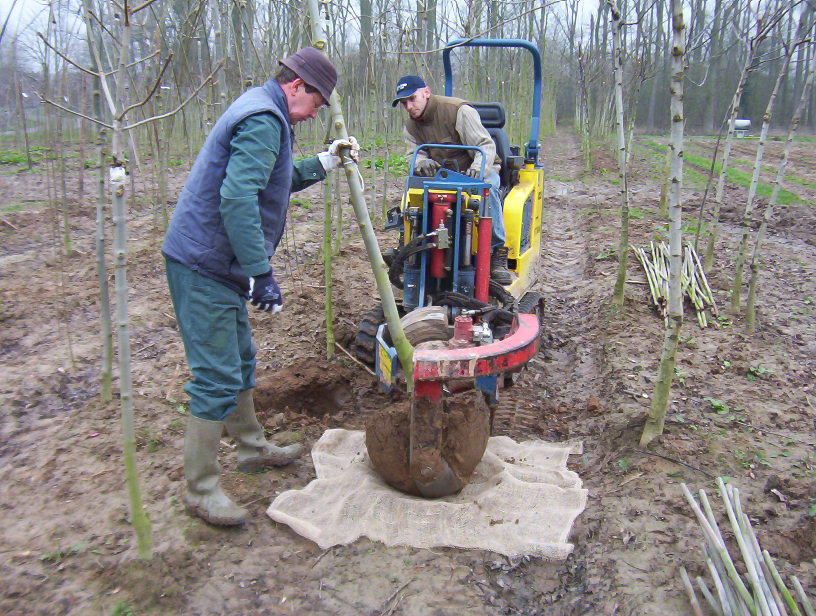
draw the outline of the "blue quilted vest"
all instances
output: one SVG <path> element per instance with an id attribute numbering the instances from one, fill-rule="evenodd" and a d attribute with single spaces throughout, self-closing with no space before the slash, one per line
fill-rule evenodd
<path id="1" fill-rule="evenodd" d="M 263 112 L 272 112 L 282 123 L 280 151 L 266 187 L 257 195 L 266 251 L 270 257 L 274 254 L 284 230 L 293 174 L 292 137 L 285 95 L 277 82 L 273 79 L 262 86 L 250 89 L 233 102 L 215 124 L 198 155 L 180 195 L 162 247 L 164 255 L 207 277 L 222 283 L 244 296 L 248 296 L 249 280 L 238 262 L 230 244 L 219 209 L 221 200 L 220 191 L 230 154 L 230 143 L 236 125 L 251 115 Z"/>

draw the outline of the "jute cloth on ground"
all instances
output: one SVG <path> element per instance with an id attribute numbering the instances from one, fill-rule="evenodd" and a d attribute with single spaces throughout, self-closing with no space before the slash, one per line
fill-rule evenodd
<path id="1" fill-rule="evenodd" d="M 580 444 L 552 444 L 541 441 L 516 442 L 505 436 L 490 437 L 485 455 L 477 467 L 472 481 L 458 494 L 433 500 L 406 495 L 388 486 L 369 463 L 364 432 L 332 429 L 326 431 L 311 451 L 317 477 L 303 489 L 284 491 L 271 504 L 266 513 L 274 520 L 289 525 L 295 532 L 315 542 L 324 550 L 335 545 L 352 543 L 362 535 L 390 546 L 475 548 L 488 550 L 511 557 L 527 555 L 556 559 L 565 559 L 574 547 L 567 540 L 572 523 L 586 506 L 587 494 L 578 475 L 565 468 L 569 453 L 580 453 Z"/>

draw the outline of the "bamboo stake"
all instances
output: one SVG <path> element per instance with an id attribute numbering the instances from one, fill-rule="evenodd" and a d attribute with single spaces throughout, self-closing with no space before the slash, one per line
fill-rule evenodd
<path id="1" fill-rule="evenodd" d="M 723 616 L 723 611 L 717 603 L 711 592 L 707 586 L 702 578 L 698 576 L 696 580 L 698 587 L 708 603 L 717 616 Z"/>
<path id="2" fill-rule="evenodd" d="M 716 315 L 717 311 L 711 291 L 698 257 L 691 244 L 687 242 L 686 248 L 681 267 L 681 293 L 688 297 L 695 309 L 698 323 L 701 328 L 708 327 L 708 309 L 711 308 L 711 313 Z M 653 303 L 663 317 L 667 320 L 669 247 L 663 242 L 656 244 L 651 241 L 649 254 L 644 249 L 629 245 L 644 269 L 649 285 Z"/>
<path id="3" fill-rule="evenodd" d="M 680 567 L 680 571 L 683 583 L 692 606 L 695 616 L 703 616 L 700 605 L 686 570 L 684 567 Z"/>
<path id="4" fill-rule="evenodd" d="M 704 542 L 703 547 L 705 561 L 714 582 L 717 598 L 711 593 L 703 580 L 698 577 L 697 584 L 707 602 L 718 615 L 759 616 L 803 616 L 791 592 L 786 587 L 767 550 L 761 549 L 749 517 L 743 510 L 738 487 L 731 485 L 726 486 L 721 477 L 717 479 L 717 483 L 731 527 L 746 569 L 746 584 L 737 572 L 719 529 L 712 508 L 704 491 L 699 489 L 700 507 L 684 483 L 681 487 L 702 529 Z M 814 616 L 810 601 L 796 578 L 792 575 L 792 583 L 807 616 Z"/>
<path id="5" fill-rule="evenodd" d="M 732 501 L 732 495 L 735 502 L 739 498 L 737 489 L 730 486 L 726 487 L 721 477 L 717 481 L 721 494 L 727 515 L 734 531 L 735 538 L 742 554 L 748 571 L 750 581 L 755 591 L 754 599 L 759 599 L 758 605 L 763 615 L 770 616 L 770 611 L 764 596 L 760 591 L 759 586 L 759 581 L 754 562 L 751 558 L 742 533 L 740 532 L 739 523 Z"/>
<path id="6" fill-rule="evenodd" d="M 726 616 L 732 616 L 734 614 L 731 601 L 725 590 L 725 587 L 712 559 L 706 559 L 706 563 L 712 576 L 720 601 L 723 613 Z"/>
<path id="7" fill-rule="evenodd" d="M 770 571 L 778 589 L 782 595 L 786 603 L 791 610 L 793 616 L 802 616 L 801 612 L 798 608 L 795 601 L 783 581 L 768 551 L 764 549 L 762 553 L 766 564 Z"/>
<path id="8" fill-rule="evenodd" d="M 755 604 L 753 598 L 740 577 L 722 540 L 714 532 L 688 488 L 685 484 L 681 484 L 684 493 L 694 512 L 702 526 L 704 533 L 715 553 L 722 561 L 726 569 L 729 578 L 733 583 L 736 591 L 746 604 L 752 614 L 756 614 Z M 718 485 L 722 483 L 722 479 L 718 477 Z M 721 489 L 723 495 L 725 493 L 724 484 Z"/>
<path id="9" fill-rule="evenodd" d="M 796 576 L 791 576 L 791 580 L 799 599 L 803 606 L 807 615 L 808 616 L 816 616 L 816 611 L 806 595 L 800 582 Z"/>
<path id="10" fill-rule="evenodd" d="M 756 536 L 753 531 L 748 516 L 742 511 L 741 502 L 737 499 L 735 503 L 737 510 L 737 518 L 742 522 L 741 527 L 751 558 L 754 562 L 762 591 L 768 600 L 769 607 L 773 616 L 782 616 L 770 586 L 767 580 L 770 575 L 767 578 L 765 574 L 767 567 L 763 567 L 763 559 Z"/>

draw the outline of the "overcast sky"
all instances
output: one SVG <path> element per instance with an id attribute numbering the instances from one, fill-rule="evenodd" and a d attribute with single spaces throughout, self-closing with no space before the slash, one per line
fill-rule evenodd
<path id="1" fill-rule="evenodd" d="M 30 25 L 37 15 L 46 11 L 47 4 L 38 0 L 17 0 L 16 4 L 11 0 L 0 0 L 0 17 L 4 22 L 14 4 L 13 13 L 8 27 L 10 32 L 14 32 L 17 28 L 18 24 L 26 26 Z"/>

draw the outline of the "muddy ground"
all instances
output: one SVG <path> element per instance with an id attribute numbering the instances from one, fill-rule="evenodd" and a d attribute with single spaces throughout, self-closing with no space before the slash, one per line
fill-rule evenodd
<path id="1" fill-rule="evenodd" d="M 186 366 L 165 283 L 151 187 L 138 180 L 129 222 L 129 301 L 139 465 L 145 507 L 153 523 L 154 559 L 137 560 L 123 476 L 118 400 L 103 404 L 99 398 L 99 308 L 93 256 L 94 200 L 69 179 L 68 213 L 74 253 L 61 257 L 61 217 L 45 206 L 46 173 L 3 168 L 0 177 L 0 371 L 0 510 L 0 614 L 304 615 L 689 614 L 676 569 L 683 564 L 693 575 L 704 575 L 700 531 L 681 494 L 680 482 L 713 495 L 714 477 L 727 476 L 740 487 L 760 541 L 786 576 L 795 573 L 806 587 L 816 588 L 816 390 L 816 250 L 814 246 L 816 145 L 797 144 L 793 172 L 804 181 L 791 189 L 802 201 L 780 208 L 765 246 L 757 333 L 747 336 L 742 319 L 727 314 L 728 294 L 746 189 L 728 185 L 715 267 L 710 277 L 722 314 L 716 325 L 702 330 L 687 311 L 674 390 L 664 436 L 646 452 L 637 445 L 654 384 L 662 337 L 662 320 L 648 304 L 643 272 L 631 257 L 624 309 L 611 306 L 619 217 L 613 158 L 599 150 L 588 174 L 571 135 L 546 138 L 541 151 L 547 167 L 541 290 L 547 301 L 541 349 L 516 387 L 504 392 L 494 431 L 516 439 L 583 440 L 585 453 L 569 463 L 589 488 L 589 504 L 573 528 L 574 553 L 564 562 L 510 561 L 491 552 L 387 547 L 366 539 L 325 551 L 264 515 L 269 503 L 279 491 L 305 486 L 315 475 L 308 454 L 290 467 L 253 475 L 238 475 L 228 440 L 222 450 L 225 488 L 253 513 L 244 529 L 217 529 L 186 516 L 180 503 Z M 283 314 L 252 314 L 258 353 L 258 410 L 274 441 L 313 444 L 328 427 L 362 429 L 368 416 L 394 401 L 378 392 L 372 377 L 340 353 L 326 361 L 320 242 L 323 194 L 315 187 L 298 196 L 275 266 L 286 295 Z M 337 339 L 348 348 L 359 318 L 377 302 L 371 272 L 347 205 L 344 246 L 334 268 Z M 641 246 L 664 231 L 656 216 L 662 155 L 640 147 L 633 156 L 631 241 Z M 691 183 L 684 192 L 685 221 L 692 225 L 703 187 Z M 756 141 L 742 140 L 738 157 L 749 160 Z M 175 168 L 171 194 L 183 183 L 185 168 Z M 771 143 L 766 154 L 772 167 L 782 144 Z M 402 180 L 389 185 L 389 202 L 397 200 Z M 712 140 L 691 140 L 694 151 L 713 147 Z M 383 249 L 395 240 L 383 234 Z"/>

